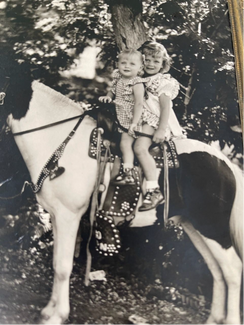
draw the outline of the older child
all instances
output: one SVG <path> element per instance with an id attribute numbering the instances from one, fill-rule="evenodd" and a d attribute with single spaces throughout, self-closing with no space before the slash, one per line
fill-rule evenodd
<path id="1" fill-rule="evenodd" d="M 118 57 L 118 68 L 113 73 L 113 84 L 112 88 L 107 95 L 99 98 L 100 102 L 110 102 L 115 98 L 116 112 L 118 120 L 121 126 L 129 130 L 128 133 L 120 129 L 118 130 L 122 133 L 121 137 L 120 148 L 122 153 L 123 163 L 123 173 L 117 176 L 113 184 L 124 185 L 126 184 L 131 185 L 135 184 L 135 180 L 133 171 L 134 163 L 134 154 L 132 147 L 136 137 L 134 131 L 142 131 L 142 117 L 144 93 L 143 79 L 139 76 L 143 70 L 143 56 L 138 50 L 129 49 L 121 52 Z"/>
<path id="2" fill-rule="evenodd" d="M 172 108 L 172 100 L 178 95 L 179 85 L 177 81 L 168 74 L 164 74 L 170 69 L 170 58 L 164 46 L 155 42 L 149 42 L 142 47 L 142 52 L 145 56 L 144 67 L 145 74 L 143 75 L 149 80 L 146 84 L 146 89 L 148 97 L 144 103 L 143 121 L 142 132 L 153 136 L 152 140 L 147 137 L 139 137 L 136 141 L 134 147 L 134 151 L 143 170 L 146 180 L 146 193 L 144 197 L 142 205 L 139 207 L 139 211 L 144 211 L 152 209 L 156 207 L 164 201 L 164 198 L 159 188 L 155 161 L 149 153 L 149 148 L 153 142 L 156 143 L 161 143 L 167 138 L 171 136 L 183 136 L 183 130 L 180 126 Z"/>

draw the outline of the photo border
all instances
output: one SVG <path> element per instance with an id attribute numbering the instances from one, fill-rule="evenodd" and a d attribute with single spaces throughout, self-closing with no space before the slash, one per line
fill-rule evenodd
<path id="1" fill-rule="evenodd" d="M 243 130 L 243 0 L 228 0 L 228 5 L 232 35 L 232 41 L 234 50 L 235 60 L 235 69 L 237 84 L 238 95 L 239 101 L 239 107 L 241 124 Z"/>

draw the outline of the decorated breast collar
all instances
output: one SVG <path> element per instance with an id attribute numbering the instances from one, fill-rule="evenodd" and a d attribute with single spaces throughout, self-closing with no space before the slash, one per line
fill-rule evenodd
<path id="1" fill-rule="evenodd" d="M 64 173 L 65 169 L 64 167 L 58 166 L 58 162 L 60 158 L 61 158 L 68 143 L 71 140 L 79 126 L 86 114 L 83 114 L 80 118 L 77 123 L 73 129 L 62 143 L 61 143 L 48 160 L 42 170 L 37 180 L 36 184 L 30 183 L 29 183 L 33 192 L 36 194 L 37 193 L 41 190 L 43 183 L 48 176 L 49 176 L 50 181 L 61 175 Z"/>

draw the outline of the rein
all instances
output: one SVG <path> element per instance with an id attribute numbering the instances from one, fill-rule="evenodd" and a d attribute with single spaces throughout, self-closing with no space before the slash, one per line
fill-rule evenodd
<path id="1" fill-rule="evenodd" d="M 147 137 L 151 139 L 153 138 L 153 135 L 152 135 L 145 133 L 137 131 L 134 131 L 134 132 L 136 136 L 140 136 Z M 128 133 L 128 130 L 130 130 L 121 125 L 118 119 L 116 117 L 116 122 L 121 130 L 127 133 Z"/>
<path id="2" fill-rule="evenodd" d="M 86 287 L 87 286 L 89 285 L 89 275 L 91 270 L 92 260 L 92 256 L 89 248 L 91 239 L 93 234 L 94 223 L 96 218 L 96 213 L 98 209 L 99 202 L 98 201 L 99 189 L 105 172 L 106 164 L 108 160 L 108 157 L 110 152 L 109 145 L 106 146 L 106 153 L 103 161 L 102 162 L 101 155 L 101 143 L 102 135 L 104 131 L 101 127 L 96 130 L 98 131 L 97 136 L 97 149 L 96 147 L 97 155 L 97 168 L 96 179 L 91 201 L 90 220 L 90 231 L 89 236 L 86 247 L 87 259 L 85 277 L 84 283 Z"/>
<path id="3" fill-rule="evenodd" d="M 31 129 L 15 133 L 12 133 L 13 136 L 17 136 L 33 132 L 41 130 L 54 126 L 70 121 L 74 119 L 79 118 L 85 114 L 83 112 L 83 114 L 62 120 L 52 123 L 46 125 Z"/>

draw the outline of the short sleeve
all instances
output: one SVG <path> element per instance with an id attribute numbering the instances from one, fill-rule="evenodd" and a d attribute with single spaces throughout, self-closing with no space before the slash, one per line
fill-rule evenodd
<path id="1" fill-rule="evenodd" d="M 114 95 L 116 92 L 116 86 L 118 81 L 121 77 L 121 76 L 118 69 L 115 69 L 112 74 L 112 83 L 111 90 Z"/>
<path id="2" fill-rule="evenodd" d="M 168 74 L 163 74 L 161 78 L 161 81 L 158 90 L 158 96 L 160 96 L 163 94 L 164 94 L 169 97 L 172 100 L 177 97 L 177 96 L 179 92 L 179 84 L 177 80 L 172 77 Z"/>
<path id="3" fill-rule="evenodd" d="M 130 85 L 134 86 L 135 85 L 139 83 L 143 83 L 143 84 L 147 83 L 149 79 L 147 78 L 143 78 L 138 76 L 138 77 L 133 78 L 130 83 Z"/>
<path id="4" fill-rule="evenodd" d="M 138 76 L 137 76 L 132 79 L 128 81 L 129 82 L 125 85 L 124 92 L 124 96 L 131 96 L 133 91 L 133 89 L 132 91 L 134 85 L 139 84 L 143 84 L 145 86 L 146 82 L 147 84 L 148 79 L 146 78 L 142 78 Z"/>

